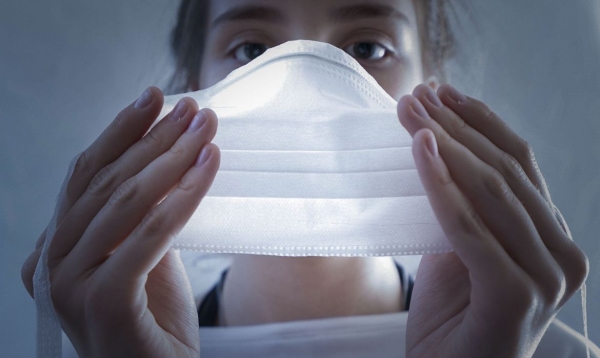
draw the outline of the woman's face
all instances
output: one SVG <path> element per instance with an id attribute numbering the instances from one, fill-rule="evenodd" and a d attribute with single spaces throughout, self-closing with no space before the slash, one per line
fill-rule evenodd
<path id="1" fill-rule="evenodd" d="M 411 93 L 413 88 L 423 81 L 423 74 L 419 36 L 418 15 L 412 0 L 214 0 L 210 3 L 206 42 L 200 75 L 200 89 L 210 87 L 226 77 L 230 72 L 260 55 L 267 49 L 288 41 L 301 39 L 325 42 L 344 50 L 358 61 L 396 101 L 405 94 Z"/>

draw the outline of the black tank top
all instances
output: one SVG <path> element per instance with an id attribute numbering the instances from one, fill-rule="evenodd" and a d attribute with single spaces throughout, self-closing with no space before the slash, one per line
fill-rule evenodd
<path id="1" fill-rule="evenodd" d="M 219 309 L 219 303 L 221 299 L 224 283 L 228 270 L 228 268 L 222 272 L 219 282 L 205 295 L 198 310 L 199 322 L 199 327 L 205 327 L 216 326 L 217 320 L 217 316 Z M 403 290 L 405 293 L 404 312 L 409 310 L 411 296 L 414 283 L 414 278 L 410 275 L 396 262 L 396 265 Z"/>

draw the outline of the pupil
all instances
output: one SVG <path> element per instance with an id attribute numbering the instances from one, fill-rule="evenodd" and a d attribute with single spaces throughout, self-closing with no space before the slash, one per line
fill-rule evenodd
<path id="1" fill-rule="evenodd" d="M 245 47 L 245 53 L 248 58 L 253 59 L 259 56 L 264 52 L 263 45 L 259 44 L 247 44 Z"/>
<path id="2" fill-rule="evenodd" d="M 355 45 L 355 52 L 358 56 L 363 58 L 367 58 L 371 56 L 373 51 L 373 44 L 369 43 L 360 43 Z"/>

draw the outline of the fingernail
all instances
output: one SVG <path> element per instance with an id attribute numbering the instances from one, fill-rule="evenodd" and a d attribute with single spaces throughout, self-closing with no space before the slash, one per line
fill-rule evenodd
<path id="1" fill-rule="evenodd" d="M 206 117 L 204 113 L 204 111 L 200 110 L 194 117 L 189 127 L 188 128 L 188 132 L 194 132 L 200 128 L 206 121 Z"/>
<path id="2" fill-rule="evenodd" d="M 434 135 L 430 134 L 427 134 L 425 139 L 426 145 L 430 153 L 433 157 L 438 157 L 438 150 L 436 141 Z"/>
<path id="3" fill-rule="evenodd" d="M 188 107 L 187 103 L 185 100 L 181 99 L 176 106 L 171 114 L 169 118 L 169 120 L 173 121 L 177 121 L 183 117 L 187 111 Z"/>
<path id="4" fill-rule="evenodd" d="M 197 166 L 199 166 L 206 162 L 206 161 L 210 155 L 210 149 L 208 149 L 207 145 L 204 145 L 201 150 L 201 152 L 197 159 L 196 163 L 194 164 Z"/>
<path id="5" fill-rule="evenodd" d="M 441 101 L 438 96 L 431 87 L 427 86 L 428 90 L 426 93 L 426 97 L 430 103 L 434 105 L 435 107 L 442 108 L 443 106 L 442 102 Z"/>
<path id="6" fill-rule="evenodd" d="M 455 88 L 454 87 L 449 85 L 449 97 L 458 104 L 466 102 L 467 99 L 465 95 L 464 95 Z"/>
<path id="7" fill-rule="evenodd" d="M 429 116 L 427 112 L 423 106 L 418 99 L 415 99 L 411 105 L 411 107 L 415 113 L 419 116 L 423 118 L 428 118 Z"/>
<path id="8" fill-rule="evenodd" d="M 147 107 L 152 101 L 153 99 L 152 92 L 148 87 L 138 99 L 135 104 L 134 107 L 137 109 L 141 109 Z"/>

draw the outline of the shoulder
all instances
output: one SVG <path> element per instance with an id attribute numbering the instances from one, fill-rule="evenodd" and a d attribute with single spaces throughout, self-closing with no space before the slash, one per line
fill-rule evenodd
<path id="1" fill-rule="evenodd" d="M 565 358 L 586 357 L 586 340 L 584 336 L 558 319 L 554 319 L 544 335 L 537 348 L 533 358 Z M 590 340 L 589 345 L 591 358 L 600 358 L 600 348 Z"/>

